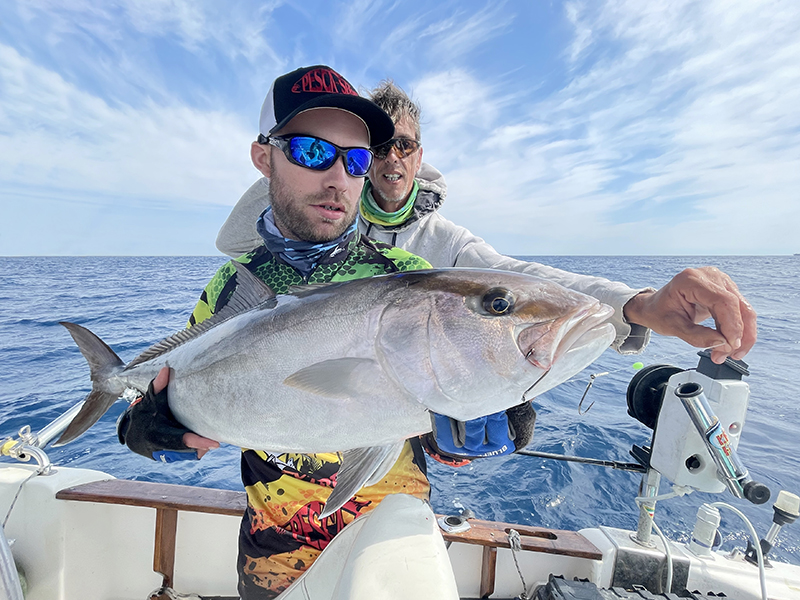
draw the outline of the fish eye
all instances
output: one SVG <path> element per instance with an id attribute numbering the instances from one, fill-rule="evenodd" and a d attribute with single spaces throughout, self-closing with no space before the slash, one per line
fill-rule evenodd
<path id="1" fill-rule="evenodd" d="M 487 313 L 495 315 L 503 315 L 512 311 L 514 306 L 514 297 L 510 290 L 502 288 L 493 288 L 486 293 L 483 298 L 483 307 Z"/>

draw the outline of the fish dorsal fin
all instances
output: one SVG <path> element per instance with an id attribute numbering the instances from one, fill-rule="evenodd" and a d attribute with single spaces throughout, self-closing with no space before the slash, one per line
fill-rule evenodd
<path id="1" fill-rule="evenodd" d="M 176 333 L 162 340 L 146 350 L 127 365 L 126 369 L 143 363 L 162 355 L 187 342 L 200 336 L 207 331 L 225 321 L 238 315 L 253 309 L 271 309 L 277 305 L 277 298 L 273 291 L 263 282 L 254 275 L 243 265 L 235 261 L 230 261 L 236 270 L 236 287 L 228 302 L 219 311 L 200 323 Z"/>
<path id="2" fill-rule="evenodd" d="M 237 282 L 237 286 L 235 291 L 225 308 L 230 307 L 236 307 L 237 313 L 242 312 L 274 300 L 276 296 L 272 289 L 264 282 L 255 275 L 244 265 L 236 261 L 230 261 L 236 270 Z M 272 305 L 264 308 L 274 308 L 274 301 Z"/>
<path id="3" fill-rule="evenodd" d="M 338 510 L 354 495 L 363 487 L 367 485 L 373 485 L 381 480 L 395 463 L 403 448 L 404 441 L 383 446 L 353 449 L 344 452 L 340 468 L 336 476 L 336 484 L 332 492 L 326 501 L 324 509 L 319 516 L 319 520 L 329 516 Z"/>

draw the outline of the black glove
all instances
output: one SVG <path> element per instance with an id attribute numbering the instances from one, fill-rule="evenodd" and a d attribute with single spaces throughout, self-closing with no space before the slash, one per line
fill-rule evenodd
<path id="1" fill-rule="evenodd" d="M 180 460 L 198 460 L 197 451 L 187 447 L 183 441 L 183 435 L 190 431 L 177 421 L 170 410 L 167 399 L 167 387 L 156 395 L 153 390 L 153 382 L 151 382 L 145 395 L 131 404 L 120 417 L 117 423 L 117 432 L 120 443 L 126 445 L 133 451 L 148 458 L 163 462 L 172 462 Z"/>
<path id="2" fill-rule="evenodd" d="M 525 447 L 532 440 L 536 414 L 530 402 L 525 402 L 508 410 L 465 422 L 458 421 L 442 415 L 431 413 L 433 431 L 425 436 L 423 443 L 436 454 L 445 457 L 459 459 L 471 459 L 510 454 Z"/>

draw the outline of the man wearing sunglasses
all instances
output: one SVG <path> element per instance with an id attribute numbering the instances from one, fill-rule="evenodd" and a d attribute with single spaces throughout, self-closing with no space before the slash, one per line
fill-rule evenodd
<path id="1" fill-rule="evenodd" d="M 359 205 L 359 229 L 371 238 L 393 244 L 425 258 L 435 267 L 483 267 L 525 272 L 554 281 L 597 298 L 616 308 L 612 321 L 618 333 L 612 347 L 620 353 L 639 353 L 647 344 L 651 331 L 679 337 L 696 347 L 711 347 L 714 360 L 721 363 L 727 355 L 742 358 L 756 341 L 756 314 L 727 275 L 712 267 L 685 270 L 656 292 L 653 288 L 637 289 L 601 278 L 574 274 L 536 263 L 520 261 L 497 253 L 488 243 L 441 216 L 438 211 L 446 196 L 444 177 L 434 168 L 422 162 L 423 150 L 420 141 L 420 107 L 392 82 L 385 82 L 369 94 L 372 100 L 390 115 L 395 124 L 395 138 L 372 148 L 375 156 Z M 515 414 L 513 408 L 510 414 L 489 415 L 477 423 L 454 423 L 444 417 L 435 416 L 437 436 L 427 436 L 430 448 L 442 455 L 464 459 L 513 452 L 531 437 L 519 429 L 527 429 L 531 416 Z M 232 256 L 237 256 L 259 242 L 254 223 L 268 202 L 268 183 L 263 179 L 258 181 L 242 196 L 217 236 L 217 248 Z M 717 324 L 716 330 L 696 325 L 709 316 L 713 316 Z"/>
<path id="2" fill-rule="evenodd" d="M 269 207 L 260 214 L 256 228 L 262 243 L 236 260 L 281 295 L 292 285 L 334 282 L 429 267 L 425 260 L 384 243 L 371 241 L 357 232 L 356 222 L 363 183 L 373 160 L 370 143 L 379 145 L 392 138 L 394 127 L 389 116 L 372 102 L 359 96 L 343 76 L 322 65 L 296 70 L 275 80 L 262 107 L 259 138 L 251 146 L 251 161 L 269 181 Z M 341 461 L 336 453 L 309 455 L 293 453 L 272 454 L 243 448 L 240 468 L 249 503 L 240 528 L 238 567 L 240 596 L 245 600 L 273 599 L 304 571 L 337 533 L 361 514 L 374 508 L 384 496 L 399 490 L 426 500 L 430 495 L 420 440 L 407 442 L 394 466 L 380 482 L 362 489 L 332 516 L 319 520 L 319 512 L 330 491 Z M 143 398 L 131 405 L 118 422 L 119 440 L 146 457 L 166 462 L 198 458 L 219 444 L 190 432 L 173 418 L 167 403 L 168 368 L 161 370 Z M 236 286 L 235 268 L 230 262 L 221 267 L 204 290 L 190 318 L 189 327 L 199 324 L 226 305 Z"/>

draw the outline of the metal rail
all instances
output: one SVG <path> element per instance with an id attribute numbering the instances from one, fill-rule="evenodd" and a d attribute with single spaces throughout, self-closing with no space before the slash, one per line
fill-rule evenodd
<path id="1" fill-rule="evenodd" d="M 637 463 L 629 463 L 573 456 L 525 450 L 519 450 L 514 453 L 528 456 L 559 460 L 569 462 L 574 462 L 599 466 L 608 467 L 615 469 L 642 473 L 646 471 L 645 467 Z"/>

